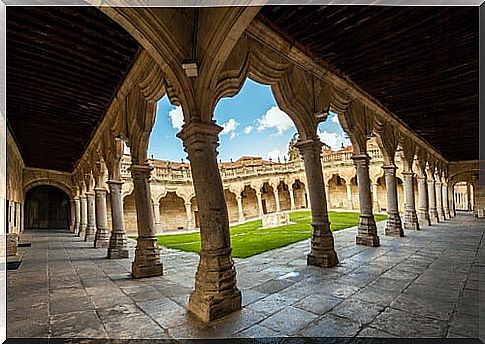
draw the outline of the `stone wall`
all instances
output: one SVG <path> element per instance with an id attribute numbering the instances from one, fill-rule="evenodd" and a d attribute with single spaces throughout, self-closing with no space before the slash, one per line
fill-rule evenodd
<path id="1" fill-rule="evenodd" d="M 187 224 L 187 219 L 185 207 L 185 203 L 184 199 L 179 196 L 174 192 L 168 192 L 166 196 L 161 199 L 159 203 L 160 204 L 159 208 L 160 214 L 161 230 L 164 231 L 184 230 L 188 229 Z"/>
<path id="2" fill-rule="evenodd" d="M 23 229 L 23 206 L 24 202 L 23 183 L 23 171 L 25 166 L 19 150 L 9 130 L 7 128 L 7 145 L 6 149 L 8 165 L 6 173 L 6 201 L 5 208 L 7 222 L 6 226 L 8 233 L 20 233 Z"/>
<path id="3" fill-rule="evenodd" d="M 137 232 L 137 219 L 135 203 L 134 195 L 132 194 L 127 196 L 126 196 L 123 201 L 123 207 L 124 223 L 126 232 L 130 234 L 136 234 Z"/>

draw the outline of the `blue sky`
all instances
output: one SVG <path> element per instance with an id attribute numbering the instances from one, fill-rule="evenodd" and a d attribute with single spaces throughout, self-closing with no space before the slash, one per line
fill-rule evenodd
<path id="1" fill-rule="evenodd" d="M 283 159 L 287 152 L 288 143 L 296 130 L 290 118 L 278 108 L 269 86 L 262 85 L 247 79 L 239 94 L 231 98 L 224 98 L 217 104 L 214 115 L 216 122 L 224 128 L 219 137 L 220 145 L 218 149 L 219 154 L 218 158 L 223 161 L 236 160 L 244 155 L 258 156 L 275 160 L 279 157 Z M 182 141 L 175 136 L 183 123 L 183 116 L 180 108 L 170 104 L 167 97 L 163 97 L 158 103 L 156 120 L 150 139 L 148 153 L 155 158 L 164 160 L 181 161 L 187 161 L 187 155 L 183 150 Z M 349 144 L 341 128 L 335 115 L 330 115 L 326 122 L 320 124 L 319 133 L 321 140 L 334 148 L 339 148 L 342 142 Z"/>

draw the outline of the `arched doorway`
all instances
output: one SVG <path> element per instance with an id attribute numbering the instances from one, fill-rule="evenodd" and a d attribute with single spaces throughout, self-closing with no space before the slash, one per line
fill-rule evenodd
<path id="1" fill-rule="evenodd" d="M 69 229 L 71 217 L 70 204 L 70 199 L 69 195 L 59 188 L 48 185 L 42 185 L 31 188 L 26 194 L 25 205 L 25 229 Z"/>

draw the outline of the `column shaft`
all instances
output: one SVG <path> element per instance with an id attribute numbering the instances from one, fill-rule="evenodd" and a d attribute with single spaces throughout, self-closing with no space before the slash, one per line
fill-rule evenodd
<path id="1" fill-rule="evenodd" d="M 436 206 L 436 194 L 435 181 L 433 180 L 429 180 L 428 183 L 428 190 L 429 210 L 429 216 L 431 224 L 435 224 L 440 222 L 439 221 L 438 214 Z"/>
<path id="2" fill-rule="evenodd" d="M 262 217 L 264 215 L 264 211 L 262 201 L 262 195 L 261 191 L 257 191 L 256 194 L 258 203 L 259 213 L 259 217 Z"/>
<path id="3" fill-rule="evenodd" d="M 95 248 L 107 248 L 109 245 L 109 234 L 107 218 L 107 210 L 106 197 L 107 191 L 103 188 L 95 188 L 96 202 L 95 200 L 96 208 L 96 227 L 97 229 L 95 234 L 94 245 Z"/>
<path id="4" fill-rule="evenodd" d="M 153 203 L 152 206 L 152 210 L 154 217 L 154 222 L 155 232 L 157 233 L 161 232 L 161 224 L 160 211 L 160 207 L 159 203 Z"/>
<path id="5" fill-rule="evenodd" d="M 135 251 L 135 258 L 132 264 L 132 277 L 137 278 L 159 276 L 163 274 L 163 266 L 160 260 L 160 254 L 156 236 L 151 201 L 151 193 L 149 183 L 150 175 L 152 168 L 147 165 L 136 165 L 132 164 L 131 168 L 131 172 L 134 185 L 134 192 L 137 217 L 137 224 L 138 232 L 137 245 Z"/>
<path id="6" fill-rule="evenodd" d="M 243 222 L 245 220 L 244 216 L 242 200 L 242 197 L 243 196 L 240 195 L 236 196 L 236 197 L 238 208 L 238 220 L 239 222 Z"/>
<path id="7" fill-rule="evenodd" d="M 418 210 L 417 217 L 418 215 L 418 221 L 421 226 L 427 226 L 431 225 L 429 214 L 428 199 L 428 193 L 427 180 L 425 175 L 417 178 L 418 188 L 418 195 L 419 199 Z"/>
<path id="8" fill-rule="evenodd" d="M 405 209 L 404 228 L 412 230 L 419 230 L 420 229 L 418 220 L 416 212 L 415 202 L 414 185 L 414 176 L 412 172 L 403 172 L 404 182 L 404 191 L 406 196 L 405 201 Z"/>
<path id="9" fill-rule="evenodd" d="M 188 229 L 192 229 L 196 227 L 195 226 L 193 217 L 192 212 L 192 208 L 191 203 L 185 203 L 185 207 L 187 220 L 187 225 Z"/>
<path id="10" fill-rule="evenodd" d="M 346 189 L 347 197 L 348 209 L 353 209 L 352 197 L 352 193 L 350 181 L 348 182 L 346 182 Z"/>
<path id="11" fill-rule="evenodd" d="M 78 232 L 78 236 L 83 238 L 85 234 L 88 221 L 88 217 L 87 208 L 88 208 L 87 203 L 87 199 L 86 195 L 82 195 L 81 197 L 80 195 L 80 202 L 81 206 L 80 208 L 81 212 L 80 231 Z"/>
<path id="12" fill-rule="evenodd" d="M 397 191 L 396 178 L 396 166 L 390 165 L 388 166 L 383 166 L 386 184 L 387 205 L 388 219 L 386 223 L 385 234 L 392 236 L 404 236 L 401 219 L 399 214 L 398 205 Z"/>
<path id="13" fill-rule="evenodd" d="M 108 184 L 110 192 L 111 208 L 111 212 L 112 230 L 109 243 L 108 253 L 107 257 L 110 259 L 120 259 L 129 257 L 129 252 L 127 246 L 127 240 L 124 225 L 123 206 L 121 192 L 123 182 L 116 180 L 109 180 Z"/>
<path id="14" fill-rule="evenodd" d="M 440 182 L 435 182 L 436 205 L 439 221 L 441 221 L 441 222 L 445 220 L 443 205 L 442 188 L 442 183 Z"/>
<path id="15" fill-rule="evenodd" d="M 90 192 L 86 192 L 87 200 L 87 224 L 85 234 L 84 241 L 93 241 L 95 237 L 96 229 L 95 203 L 95 194 Z"/>
<path id="16" fill-rule="evenodd" d="M 280 203 L 279 196 L 279 192 L 275 187 L 274 192 L 274 194 L 276 206 L 276 212 L 280 212 Z"/>
<path id="17" fill-rule="evenodd" d="M 373 208 L 374 212 L 376 212 L 380 211 L 379 203 L 378 198 L 378 185 L 377 183 L 373 183 L 372 186 L 372 194 Z"/>
<path id="18" fill-rule="evenodd" d="M 291 210 L 295 210 L 295 206 L 294 191 L 292 186 L 289 187 L 290 203 L 290 208 Z"/>
<path id="19" fill-rule="evenodd" d="M 80 197 L 76 196 L 74 199 L 75 213 L 75 228 L 74 232 L 76 235 L 78 234 L 80 230 L 81 216 L 81 202 Z"/>
<path id="20" fill-rule="evenodd" d="M 356 243 L 360 245 L 365 245 L 374 247 L 379 246 L 379 238 L 377 233 L 377 229 L 372 209 L 370 189 L 369 164 L 370 157 L 366 154 L 360 155 L 353 155 L 352 158 L 356 167 L 357 177 L 357 182 L 359 190 L 359 199 L 360 211 L 358 227 L 358 233 L 356 239 Z"/>

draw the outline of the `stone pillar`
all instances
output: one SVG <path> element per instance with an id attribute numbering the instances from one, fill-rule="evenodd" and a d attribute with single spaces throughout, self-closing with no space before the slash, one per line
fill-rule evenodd
<path id="1" fill-rule="evenodd" d="M 238 207 L 238 216 L 239 214 L 238 220 L 239 222 L 243 222 L 245 220 L 244 216 L 242 200 L 242 196 L 240 194 L 236 196 L 237 203 Z"/>
<path id="2" fill-rule="evenodd" d="M 195 288 L 189 299 L 188 310 L 204 322 L 215 320 L 233 312 L 241 309 L 241 294 L 236 285 L 236 272 L 231 254 L 232 250 L 230 243 L 229 220 L 222 182 L 217 162 L 218 135 L 223 128 L 213 123 L 204 123 L 194 120 L 185 124 L 182 130 L 177 136 L 182 139 L 190 161 L 193 183 L 200 215 L 200 229 L 201 245 L 200 258 L 195 279 Z"/>
<path id="3" fill-rule="evenodd" d="M 418 192 L 418 213 L 417 213 L 419 224 L 422 226 L 427 226 L 431 225 L 429 214 L 428 199 L 428 192 L 427 181 L 426 176 L 417 178 Z"/>
<path id="4" fill-rule="evenodd" d="M 330 195 L 329 186 L 325 184 L 325 191 L 327 204 L 327 208 L 332 208 L 331 200 L 330 199 Z"/>
<path id="5" fill-rule="evenodd" d="M 471 193 L 470 185 L 468 182 L 466 185 L 466 198 L 465 196 L 466 203 L 466 207 L 467 211 L 471 211 L 472 210 Z"/>
<path id="6" fill-rule="evenodd" d="M 160 205 L 157 203 L 152 203 L 152 210 L 154 217 L 154 226 L 156 234 L 161 232 L 161 226 L 160 209 Z"/>
<path id="7" fill-rule="evenodd" d="M 257 191 L 256 194 L 258 203 L 259 211 L 259 217 L 262 217 L 264 214 L 262 202 L 262 195 L 261 191 Z"/>
<path id="8" fill-rule="evenodd" d="M 291 210 L 295 210 L 295 206 L 294 191 L 292 186 L 289 187 L 290 203 L 290 208 Z"/>
<path id="9" fill-rule="evenodd" d="M 133 164 L 130 168 L 134 185 L 134 192 L 137 216 L 137 222 L 138 234 L 137 243 L 135 251 L 135 258 L 132 264 L 132 277 L 137 278 L 159 276 L 163 274 L 163 266 L 160 260 L 160 254 L 156 236 L 151 201 L 151 193 L 149 184 L 149 180 L 152 168 L 147 165 L 137 165 Z"/>
<path id="10" fill-rule="evenodd" d="M 87 225 L 85 233 L 84 241 L 93 241 L 95 237 L 96 229 L 95 203 L 95 194 L 90 192 L 86 192 L 87 200 Z"/>
<path id="11" fill-rule="evenodd" d="M 442 186 L 443 207 L 444 215 L 445 219 L 447 219 L 451 218 L 450 208 L 449 205 L 448 188 L 447 184 L 443 183 Z"/>
<path id="12" fill-rule="evenodd" d="M 70 199 L 70 231 L 74 233 L 75 233 L 76 226 L 75 221 L 75 210 L 76 212 L 75 206 L 75 202 L 73 198 L 71 201 Z"/>
<path id="13" fill-rule="evenodd" d="M 372 210 L 370 188 L 369 165 L 370 157 L 366 154 L 359 155 L 354 155 L 351 157 L 356 167 L 357 177 L 357 182 L 359 190 L 359 199 L 360 211 L 358 227 L 358 233 L 356 239 L 356 244 L 376 247 L 379 246 L 379 239 L 376 225 Z"/>
<path id="14" fill-rule="evenodd" d="M 276 207 L 276 212 L 280 212 L 281 208 L 280 210 L 280 207 L 279 192 L 276 187 L 274 190 L 273 189 L 275 199 Z"/>
<path id="15" fill-rule="evenodd" d="M 187 225 L 188 229 L 192 229 L 195 228 L 194 219 L 193 220 L 192 210 L 192 206 L 190 202 L 186 203 L 185 202 L 185 206 L 187 221 Z"/>
<path id="16" fill-rule="evenodd" d="M 445 220 L 444 215 L 443 205 L 442 190 L 442 183 L 439 181 L 435 181 L 435 185 L 436 203 L 436 207 L 439 221 L 441 222 Z"/>
<path id="17" fill-rule="evenodd" d="M 110 235 L 109 234 L 107 216 L 107 208 L 106 199 L 107 191 L 103 188 L 95 188 L 95 192 L 96 202 L 95 201 L 96 209 L 96 227 L 97 229 L 95 234 L 94 245 L 95 248 L 108 248 Z"/>
<path id="18" fill-rule="evenodd" d="M 81 201 L 79 196 L 75 196 L 77 197 L 74 197 L 75 217 L 75 228 L 74 232 L 76 235 L 80 232 L 81 214 Z"/>
<path id="19" fill-rule="evenodd" d="M 378 198 L 378 185 L 377 183 L 373 183 L 372 186 L 372 192 L 373 210 L 376 212 L 380 211 L 379 203 Z"/>
<path id="20" fill-rule="evenodd" d="M 120 259 L 129 257 L 129 252 L 127 246 L 127 240 L 124 225 L 123 206 L 121 192 L 123 183 L 118 180 L 110 180 L 107 182 L 110 191 L 111 209 L 112 232 L 110 237 L 107 258 L 112 259 Z"/>
<path id="21" fill-rule="evenodd" d="M 87 208 L 88 208 L 86 195 L 81 195 L 80 198 L 81 208 L 80 206 L 81 212 L 80 231 L 78 232 L 78 236 L 80 237 L 84 237 L 84 233 L 85 234 L 88 221 L 88 217 Z"/>
<path id="22" fill-rule="evenodd" d="M 435 181 L 433 180 L 428 180 L 428 188 L 429 208 L 429 215 L 431 224 L 435 224 L 440 222 L 439 221 L 436 205 L 436 194 Z"/>
<path id="23" fill-rule="evenodd" d="M 452 217 L 456 217 L 456 207 L 455 196 L 453 187 L 447 189 L 449 189 L 450 202 L 450 209 L 451 215 Z"/>
<path id="24" fill-rule="evenodd" d="M 347 197 L 348 207 L 349 209 L 353 210 L 352 197 L 352 193 L 350 181 L 348 182 L 346 182 L 346 189 Z"/>
<path id="25" fill-rule="evenodd" d="M 396 166 L 392 165 L 383 166 L 386 185 L 387 207 L 388 219 L 386 223 L 385 234 L 391 236 L 404 236 L 404 234 L 398 208 L 397 188 L 396 181 Z"/>
<path id="26" fill-rule="evenodd" d="M 322 267 L 331 267 L 335 266 L 339 263 L 337 255 L 334 248 L 334 240 L 333 235 L 330 229 L 326 199 L 324 182 L 320 155 L 322 144 L 317 138 L 316 140 L 299 141 L 296 145 L 302 155 L 305 167 L 305 172 L 308 185 L 311 208 L 312 220 L 312 224 L 311 250 L 307 257 L 307 264 Z"/>
<path id="27" fill-rule="evenodd" d="M 404 191 L 406 196 L 405 199 L 405 209 L 404 228 L 412 230 L 419 230 L 420 229 L 416 212 L 415 204 L 414 185 L 414 176 L 413 172 L 402 172 L 404 180 Z"/>

